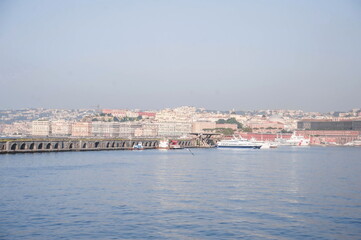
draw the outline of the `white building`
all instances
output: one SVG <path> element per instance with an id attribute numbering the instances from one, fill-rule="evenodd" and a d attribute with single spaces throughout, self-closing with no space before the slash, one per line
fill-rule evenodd
<path id="1" fill-rule="evenodd" d="M 130 122 L 121 122 L 119 125 L 119 137 L 124 138 L 134 137 L 135 135 L 136 129 L 138 129 L 142 127 L 142 125 L 138 123 Z"/>
<path id="2" fill-rule="evenodd" d="M 66 121 L 58 120 L 60 121 L 52 121 L 51 124 L 51 135 L 54 136 L 70 136 L 71 134 L 71 123 Z"/>
<path id="3" fill-rule="evenodd" d="M 93 121 L 92 124 L 92 136 L 103 137 L 119 137 L 119 130 L 120 126 L 119 122 L 107 122 L 97 121 Z"/>
<path id="4" fill-rule="evenodd" d="M 37 120 L 32 122 L 31 135 L 36 136 L 49 136 L 51 133 L 51 126 L 50 121 L 46 120 Z"/>
<path id="5" fill-rule="evenodd" d="M 136 128 L 134 134 L 135 137 L 157 137 L 158 135 L 158 124 L 150 123 L 146 123 L 142 124 L 141 128 Z"/>
<path id="6" fill-rule="evenodd" d="M 158 136 L 167 137 L 179 137 L 187 134 L 191 132 L 192 130 L 192 124 L 187 122 L 159 122 L 158 125 Z"/>

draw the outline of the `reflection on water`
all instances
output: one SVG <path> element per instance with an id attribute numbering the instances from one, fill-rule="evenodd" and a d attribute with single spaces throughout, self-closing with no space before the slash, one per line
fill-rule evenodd
<path id="1" fill-rule="evenodd" d="M 357 239 L 361 234 L 361 176 L 360 148 L 306 148 L 283 147 L 276 149 L 254 150 L 220 149 L 193 149 L 193 156 L 188 150 L 166 151 L 123 151 L 0 155 L 0 185 L 1 189 L 0 210 L 0 239 L 181 239 Z"/>

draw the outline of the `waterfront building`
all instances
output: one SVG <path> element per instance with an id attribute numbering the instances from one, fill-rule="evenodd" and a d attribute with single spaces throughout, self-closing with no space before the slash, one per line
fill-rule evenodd
<path id="1" fill-rule="evenodd" d="M 91 129 L 92 125 L 91 122 L 75 122 L 73 123 L 72 124 L 72 136 L 77 137 L 87 137 L 91 136 Z"/>
<path id="2" fill-rule="evenodd" d="M 140 128 L 136 128 L 134 132 L 134 136 L 137 137 L 157 137 L 158 135 L 158 125 L 153 123 L 143 123 L 141 127 Z"/>
<path id="3" fill-rule="evenodd" d="M 305 119 L 307 120 L 302 120 L 297 122 L 297 128 L 300 130 L 335 130 L 346 131 L 348 130 L 361 131 L 361 120 L 353 120 L 333 119 L 327 119 L 321 120 Z"/>
<path id="4" fill-rule="evenodd" d="M 351 142 L 358 139 L 360 135 L 361 131 L 357 131 L 331 130 L 298 130 L 296 134 L 301 135 L 306 138 L 310 138 L 310 143 L 313 144 L 337 144 L 342 145 L 346 143 Z"/>
<path id="5" fill-rule="evenodd" d="M 63 120 L 59 120 L 57 121 L 52 121 L 51 124 L 51 135 L 54 136 L 70 136 L 71 134 L 71 123 Z"/>
<path id="6" fill-rule="evenodd" d="M 136 129 L 141 128 L 142 126 L 140 123 L 136 122 L 122 122 L 120 123 L 119 124 L 119 137 L 124 138 L 130 138 L 135 136 Z"/>
<path id="7" fill-rule="evenodd" d="M 109 122 L 97 121 L 93 121 L 92 124 L 91 130 L 92 136 L 99 137 L 119 137 L 119 132 L 120 126 L 119 122 Z"/>
<path id="8" fill-rule="evenodd" d="M 158 125 L 158 136 L 165 137 L 179 137 L 188 134 L 192 131 L 192 124 L 187 122 L 159 122 Z"/>
<path id="9" fill-rule="evenodd" d="M 51 133 L 51 128 L 50 121 L 46 120 L 34 120 L 36 121 L 32 121 L 31 135 L 36 136 L 49 136 Z"/>

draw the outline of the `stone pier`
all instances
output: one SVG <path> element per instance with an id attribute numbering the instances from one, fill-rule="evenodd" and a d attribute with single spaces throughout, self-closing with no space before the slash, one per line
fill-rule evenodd
<path id="1" fill-rule="evenodd" d="M 135 145 L 141 142 L 145 150 L 146 149 L 156 149 L 159 144 L 159 139 L 80 139 L 66 138 L 62 139 L 52 138 L 30 139 L 25 138 L 23 139 L 0 139 L 0 153 L 21 153 L 44 152 L 78 151 L 88 151 L 111 150 L 133 150 Z M 178 140 L 179 144 L 183 147 L 195 147 L 193 140 Z"/>

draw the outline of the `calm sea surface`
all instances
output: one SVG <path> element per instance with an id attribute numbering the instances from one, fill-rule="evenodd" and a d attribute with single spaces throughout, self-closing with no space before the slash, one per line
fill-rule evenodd
<path id="1" fill-rule="evenodd" d="M 0 155 L 0 239 L 361 239 L 361 148 L 281 147 L 277 149 L 261 150 L 212 149 L 193 149 L 194 156 L 188 150 L 166 151 L 153 150 L 141 151 L 112 151 Z"/>

